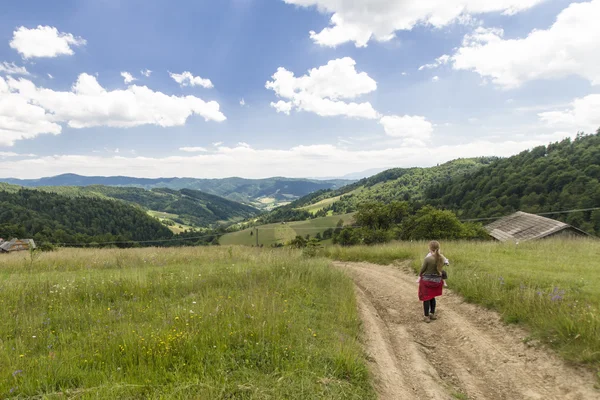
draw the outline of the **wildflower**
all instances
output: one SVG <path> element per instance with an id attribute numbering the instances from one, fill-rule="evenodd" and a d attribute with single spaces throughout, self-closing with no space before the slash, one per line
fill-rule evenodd
<path id="1" fill-rule="evenodd" d="M 21 370 L 17 370 L 13 372 L 12 375 L 14 377 L 15 377 L 23 373 L 23 371 Z"/>

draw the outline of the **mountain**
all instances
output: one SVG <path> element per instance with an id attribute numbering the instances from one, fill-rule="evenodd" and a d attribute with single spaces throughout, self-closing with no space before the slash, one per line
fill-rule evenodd
<path id="1" fill-rule="evenodd" d="M 51 243 L 80 243 L 125 241 L 130 240 L 141 241 L 167 239 L 174 237 L 172 232 L 157 220 L 139 208 L 123 202 L 94 197 L 72 197 L 38 190 L 18 189 L 0 190 L 0 238 L 33 238 L 38 244 Z"/>
<path id="2" fill-rule="evenodd" d="M 464 176 L 455 176 L 443 182 L 439 182 L 429 187 L 423 200 L 430 204 L 454 210 L 461 218 L 482 218 L 506 215 L 518 210 L 534 213 L 600 208 L 600 130 L 595 135 L 580 135 L 574 140 L 568 139 L 545 146 L 541 146 L 505 159 L 499 159 L 487 166 Z M 551 218 L 559 219 L 590 233 L 600 234 L 600 210 L 583 211 L 547 215 Z"/>
<path id="3" fill-rule="evenodd" d="M 460 159 L 430 168 L 400 168 L 390 169 L 335 190 L 323 190 L 310 194 L 287 205 L 276 209 L 269 213 L 260 217 L 260 221 L 264 223 L 298 220 L 329 215 L 346 214 L 356 211 L 359 204 L 368 201 L 378 201 L 388 203 L 395 200 L 402 200 L 419 201 L 423 199 L 427 188 L 431 185 L 448 180 L 456 176 L 462 176 L 479 169 L 493 162 L 496 158 L 476 158 L 472 159 Z"/>
<path id="4" fill-rule="evenodd" d="M 103 199 L 124 201 L 132 205 L 140 207 L 166 224 L 172 226 L 172 230 L 176 232 L 193 227 L 207 227 L 221 223 L 230 223 L 253 217 L 261 213 L 258 209 L 217 196 L 190 189 L 175 190 L 163 188 L 159 188 L 148 190 L 140 188 L 93 185 L 82 187 L 57 186 L 51 187 L 38 187 L 34 190 L 53 193 L 69 197 L 90 197 Z M 17 191 L 18 187 L 0 183 L 0 190 Z"/>
<path id="5" fill-rule="evenodd" d="M 73 174 L 64 174 L 56 176 L 38 179 L 17 179 L 7 178 L 0 181 L 26 187 L 55 186 L 85 186 L 98 185 L 122 187 L 135 187 L 145 189 L 164 188 L 176 190 L 185 189 L 194 189 L 242 203 L 250 204 L 257 208 L 268 209 L 284 204 L 316 191 L 326 189 L 336 189 L 353 182 L 353 180 L 336 179 L 328 180 L 282 178 L 278 177 L 263 179 L 228 178 L 220 179 L 170 178 L 159 178 L 155 179 L 120 176 L 109 177 L 91 176 L 84 176 Z"/>

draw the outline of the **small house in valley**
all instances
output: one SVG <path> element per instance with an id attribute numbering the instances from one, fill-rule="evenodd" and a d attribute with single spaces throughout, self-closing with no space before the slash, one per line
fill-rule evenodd
<path id="1" fill-rule="evenodd" d="M 497 240 L 504 242 L 507 241 L 513 241 L 518 242 L 553 237 L 565 237 L 590 236 L 587 233 L 568 224 L 552 219 L 519 211 L 511 215 L 502 218 L 484 227 L 490 235 Z"/>
<path id="2" fill-rule="evenodd" d="M 15 251 L 20 251 L 34 249 L 37 248 L 33 239 L 15 239 L 17 238 L 7 241 L 0 242 L 0 253 L 7 253 Z"/>

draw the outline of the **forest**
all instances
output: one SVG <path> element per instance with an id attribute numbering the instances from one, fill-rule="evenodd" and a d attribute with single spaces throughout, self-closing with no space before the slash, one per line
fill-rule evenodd
<path id="1" fill-rule="evenodd" d="M 122 202 L 90 197 L 70 197 L 34 190 L 22 189 L 17 192 L 0 191 L 0 237 L 7 239 L 14 237 L 23 238 L 33 238 L 39 245 L 71 243 L 83 244 L 132 241 L 145 241 L 170 239 L 174 236 L 169 229 L 140 209 Z"/>
<path id="2" fill-rule="evenodd" d="M 532 213 L 545 213 L 572 210 L 588 210 L 577 212 L 550 214 L 550 218 L 561 220 L 594 235 L 600 235 L 600 210 L 589 210 L 600 206 L 600 130 L 594 135 L 578 135 L 574 140 L 568 139 L 545 146 L 541 146 L 508 158 L 498 160 L 465 176 L 458 176 L 431 186 L 425 190 L 424 202 L 433 206 L 454 210 L 461 219 L 493 217 L 506 215 L 519 210 Z"/>

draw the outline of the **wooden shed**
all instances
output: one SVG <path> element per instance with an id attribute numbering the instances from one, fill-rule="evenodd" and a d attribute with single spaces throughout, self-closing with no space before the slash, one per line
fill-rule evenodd
<path id="1" fill-rule="evenodd" d="M 502 218 L 484 227 L 492 237 L 502 242 L 509 241 L 513 241 L 518 242 L 560 236 L 567 236 L 571 237 L 580 236 L 589 236 L 589 234 L 563 222 L 540 216 L 519 211 L 511 215 Z"/>
<path id="2" fill-rule="evenodd" d="M 37 248 L 33 239 L 16 239 L 16 238 L 9 241 L 4 241 L 0 243 L 0 253 L 6 253 L 16 251 L 20 251 L 34 249 Z"/>

